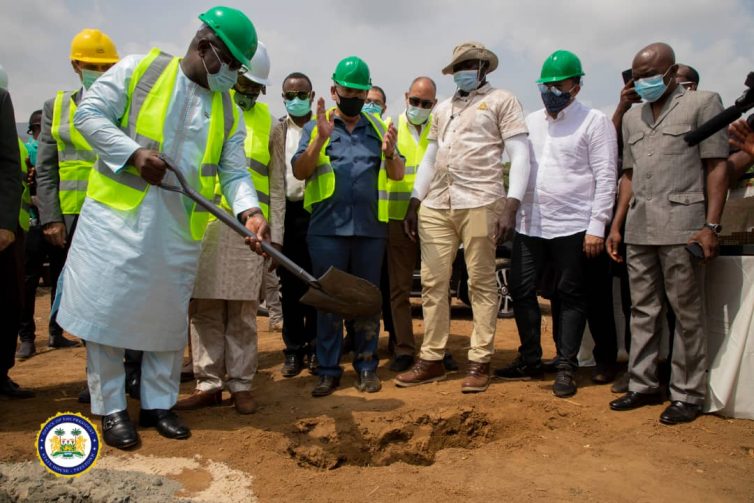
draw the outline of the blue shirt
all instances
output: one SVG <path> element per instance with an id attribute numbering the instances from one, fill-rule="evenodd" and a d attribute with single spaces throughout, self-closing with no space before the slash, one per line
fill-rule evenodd
<path id="1" fill-rule="evenodd" d="M 377 211 L 378 189 L 378 176 L 381 160 L 381 140 L 369 121 L 362 116 L 353 131 L 349 133 L 344 122 L 336 114 L 334 122 L 334 128 L 324 154 L 330 158 L 335 177 L 335 188 L 332 196 L 313 205 L 309 229 L 309 235 L 332 236 L 357 236 L 383 238 L 387 238 L 387 224 L 379 221 Z M 317 125 L 314 120 L 305 125 L 297 152 L 292 159 L 292 164 L 303 154 L 309 144 L 313 128 Z"/>

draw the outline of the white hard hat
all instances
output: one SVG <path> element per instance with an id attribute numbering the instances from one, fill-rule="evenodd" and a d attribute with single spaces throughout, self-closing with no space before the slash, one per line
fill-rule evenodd
<path id="1" fill-rule="evenodd" d="M 3 89 L 8 89 L 8 75 L 6 71 L 2 65 L 0 65 L 0 88 Z"/>
<path id="2" fill-rule="evenodd" d="M 258 43 L 256 52 L 250 62 L 250 70 L 243 75 L 243 76 L 252 81 L 265 86 L 269 84 L 270 61 L 265 44 L 260 41 Z"/>

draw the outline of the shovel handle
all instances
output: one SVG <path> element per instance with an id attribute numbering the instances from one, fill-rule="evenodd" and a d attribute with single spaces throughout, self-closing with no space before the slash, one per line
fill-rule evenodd
<path id="1" fill-rule="evenodd" d="M 207 199 L 189 185 L 183 174 L 172 163 L 166 156 L 160 155 L 161 159 L 165 162 L 167 168 L 175 174 L 181 187 L 180 189 L 163 184 L 159 184 L 162 188 L 178 192 L 188 197 L 204 208 L 218 219 L 230 227 L 236 232 L 242 236 L 256 239 L 256 235 L 242 224 L 236 219 Z M 313 288 L 320 288 L 319 282 L 309 273 L 280 252 L 267 241 L 259 240 L 262 250 L 270 256 L 280 265 Z"/>

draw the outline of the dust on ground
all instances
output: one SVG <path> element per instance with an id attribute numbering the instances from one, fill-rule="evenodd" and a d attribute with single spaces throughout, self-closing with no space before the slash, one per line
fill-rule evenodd
<path id="1" fill-rule="evenodd" d="M 525 382 L 494 382 L 486 393 L 465 395 L 459 391 L 463 373 L 450 374 L 446 381 L 405 389 L 395 388 L 385 358 L 379 363 L 384 389 L 377 394 L 362 394 L 353 387 L 355 374 L 347 361 L 340 389 L 330 397 L 312 399 L 309 394 L 317 379 L 306 372 L 287 380 L 280 375 L 283 348 L 280 332 L 267 332 L 267 318 L 259 318 L 259 371 L 254 381 L 254 394 L 261 407 L 254 415 L 241 416 L 229 405 L 180 413 L 194 434 L 185 442 L 161 438 L 154 429 L 141 430 L 142 444 L 136 451 L 122 452 L 105 446 L 95 469 L 71 482 L 47 476 L 36 459 L 34 441 L 41 423 L 58 412 L 69 411 L 93 415 L 75 399 L 85 383 L 85 349 L 47 350 L 44 335 L 49 302 L 42 295 L 38 299 L 38 355 L 15 366 L 10 375 L 20 384 L 37 391 L 34 400 L 0 402 L 0 501 L 255 501 L 400 501 L 433 502 L 467 500 L 472 501 L 754 501 L 754 422 L 707 415 L 688 425 L 666 427 L 657 421 L 666 404 L 620 413 L 609 411 L 608 402 L 614 397 L 607 386 L 592 385 L 587 368 L 578 372 L 579 393 L 566 401 L 552 396 L 550 380 Z M 472 324 L 470 310 L 454 305 L 449 340 L 450 350 L 458 361 L 464 363 Z M 514 320 L 498 320 L 494 368 L 513 360 L 519 340 Z M 553 355 L 549 315 L 544 317 L 542 338 L 546 356 Z M 414 325 L 418 342 L 423 332 L 420 310 L 416 309 Z M 138 402 L 128 399 L 131 417 L 138 417 Z M 380 340 L 380 355 L 386 355 L 386 336 Z M 190 394 L 194 385 L 185 383 L 181 393 Z"/>

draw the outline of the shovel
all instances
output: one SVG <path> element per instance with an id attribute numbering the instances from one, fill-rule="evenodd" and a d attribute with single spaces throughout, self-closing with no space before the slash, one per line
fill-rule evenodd
<path id="1" fill-rule="evenodd" d="M 296 264 L 266 241 L 260 241 L 262 249 L 280 265 L 309 286 L 309 290 L 301 297 L 300 301 L 319 310 L 332 313 L 347 319 L 378 315 L 381 309 L 381 297 L 380 290 L 370 282 L 331 266 L 318 280 Z M 161 156 L 168 169 L 174 173 L 179 181 L 180 187 L 161 183 L 160 188 L 183 194 L 204 208 L 243 237 L 255 238 L 255 234 L 233 217 L 204 197 L 188 184 L 183 174 L 165 156 Z"/>

